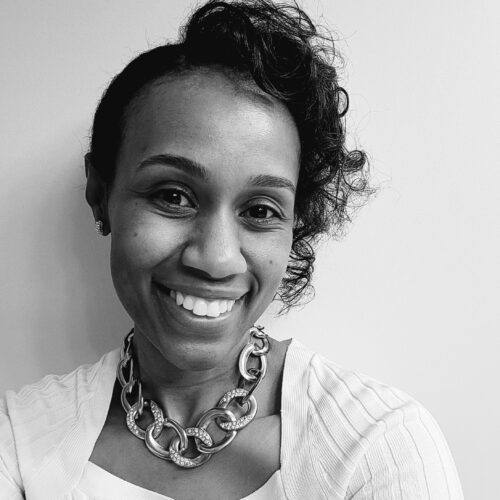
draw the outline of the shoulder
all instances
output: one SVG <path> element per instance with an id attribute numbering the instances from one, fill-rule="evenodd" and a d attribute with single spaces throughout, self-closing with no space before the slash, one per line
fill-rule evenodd
<path id="1" fill-rule="evenodd" d="M 13 433 L 11 424 L 5 400 L 0 398 L 0 499 L 7 498 L 16 498 L 20 497 L 22 490 L 22 484 L 21 477 L 18 465 L 17 453 L 15 447 Z"/>
<path id="2" fill-rule="evenodd" d="M 25 386 L 17 392 L 7 391 L 0 405 L 0 458 L 9 470 L 15 483 L 25 483 L 27 479 L 51 460 L 56 452 L 67 439 L 68 435 L 86 419 L 85 415 L 90 403 L 103 388 L 103 379 L 108 373 L 117 354 L 114 351 L 105 355 L 95 364 L 83 365 L 65 375 L 48 375 L 38 382 Z M 113 384 L 111 379 L 107 385 Z"/>
<path id="3" fill-rule="evenodd" d="M 413 419 L 419 416 L 424 409 L 418 402 L 404 392 L 358 372 L 346 369 L 318 354 L 313 354 L 308 367 L 308 397 L 313 407 L 322 409 L 321 415 L 332 423 L 341 424 L 347 427 L 366 444 L 381 433 L 392 427 L 397 426 L 404 420 Z"/>
<path id="4" fill-rule="evenodd" d="M 360 373 L 346 369 L 299 345 L 301 368 L 298 362 L 295 368 L 302 371 L 308 409 L 308 443 L 311 456 L 311 463 L 316 464 L 316 475 L 324 484 L 325 491 L 335 491 L 339 498 L 372 498 L 373 493 L 383 498 L 406 498 L 413 499 L 431 497 L 456 500 L 462 498 L 455 466 L 444 437 L 432 416 L 420 403 L 402 391 Z"/>
<path id="5" fill-rule="evenodd" d="M 111 353 L 107 353 L 97 363 L 80 366 L 68 374 L 60 375 L 47 375 L 38 382 L 24 386 L 18 392 L 6 391 L 5 400 L 14 427 L 35 423 L 50 428 L 54 424 L 58 424 L 73 416 L 77 416 L 81 404 L 92 397 L 97 380 L 102 373 L 102 369 Z M 37 424 L 33 427 L 38 428 Z"/>

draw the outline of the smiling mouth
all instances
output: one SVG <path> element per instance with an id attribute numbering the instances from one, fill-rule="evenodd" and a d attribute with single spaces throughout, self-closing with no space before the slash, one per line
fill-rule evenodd
<path id="1" fill-rule="evenodd" d="M 171 298 L 175 301 L 177 305 L 189 311 L 196 316 L 212 318 L 217 318 L 225 313 L 230 312 L 237 301 L 229 299 L 214 299 L 212 300 L 191 295 L 187 295 L 175 290 L 168 289 L 168 292 Z"/>

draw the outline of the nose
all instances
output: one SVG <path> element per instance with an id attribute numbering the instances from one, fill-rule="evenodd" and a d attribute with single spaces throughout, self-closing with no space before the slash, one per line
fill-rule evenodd
<path id="1" fill-rule="evenodd" d="M 238 223 L 230 217 L 215 216 L 210 218 L 205 218 L 197 224 L 191 237 L 182 254 L 182 263 L 186 266 L 201 272 L 212 279 L 221 279 L 247 272 L 247 262 L 242 252 L 240 237 L 240 229 Z"/>

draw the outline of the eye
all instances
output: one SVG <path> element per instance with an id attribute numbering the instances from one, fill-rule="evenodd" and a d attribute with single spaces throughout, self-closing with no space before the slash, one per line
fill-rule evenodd
<path id="1" fill-rule="evenodd" d="M 155 193 L 155 199 L 163 204 L 168 205 L 179 207 L 193 207 L 194 205 L 191 200 L 184 191 L 174 188 L 170 188 L 166 189 L 162 189 Z"/>
<path id="2" fill-rule="evenodd" d="M 270 208 L 264 205 L 256 205 L 252 207 L 250 207 L 247 211 L 248 215 L 253 218 L 260 219 L 267 219 L 276 215 L 276 212 Z"/>
<path id="3" fill-rule="evenodd" d="M 266 204 L 259 203 L 251 206 L 244 211 L 242 215 L 253 223 L 256 224 L 269 224 L 281 219 L 279 212 L 275 209 Z"/>

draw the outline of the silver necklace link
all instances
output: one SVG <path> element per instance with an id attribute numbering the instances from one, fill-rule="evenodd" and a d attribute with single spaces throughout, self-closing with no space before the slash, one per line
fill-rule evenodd
<path id="1" fill-rule="evenodd" d="M 157 402 L 143 398 L 141 382 L 136 373 L 133 343 L 134 329 L 125 337 L 121 350 L 121 354 L 117 369 L 117 379 L 122 387 L 121 396 L 121 403 L 126 415 L 126 425 L 130 432 L 139 439 L 143 440 L 148 450 L 157 457 L 174 463 L 183 468 L 195 468 L 205 463 L 216 453 L 220 452 L 232 442 L 239 431 L 248 425 L 255 417 L 258 405 L 253 393 L 267 373 L 267 354 L 270 349 L 269 339 L 262 326 L 256 325 L 249 330 L 250 340 L 240 352 L 238 363 L 240 377 L 239 386 L 226 392 L 215 407 L 208 410 L 201 416 L 194 427 L 183 428 L 177 421 L 168 417 Z M 175 434 L 166 448 L 157 440 L 165 428 L 173 430 Z M 216 442 L 207 429 L 214 423 L 225 435 Z M 140 427 L 137 421 L 144 415 L 144 411 L 148 411 L 153 421 L 144 429 Z M 198 454 L 194 456 L 186 456 L 189 445 L 189 438 L 193 439 Z M 251 357 L 258 359 L 258 368 L 249 366 Z M 239 406 L 238 417 L 234 414 Z"/>

